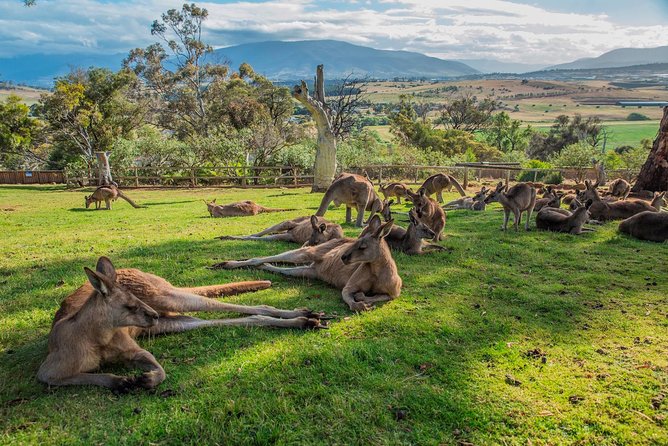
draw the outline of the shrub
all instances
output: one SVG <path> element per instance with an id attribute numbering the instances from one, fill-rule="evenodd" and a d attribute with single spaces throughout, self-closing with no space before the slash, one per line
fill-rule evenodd
<path id="1" fill-rule="evenodd" d="M 633 112 L 628 115 L 626 119 L 628 121 L 645 121 L 650 120 L 652 119 L 643 114 L 635 112 Z"/>
<path id="2" fill-rule="evenodd" d="M 543 179 L 542 180 L 543 183 L 548 184 L 560 184 L 563 182 L 563 178 L 562 173 L 558 171 L 554 172 L 554 171 L 545 175 Z"/>

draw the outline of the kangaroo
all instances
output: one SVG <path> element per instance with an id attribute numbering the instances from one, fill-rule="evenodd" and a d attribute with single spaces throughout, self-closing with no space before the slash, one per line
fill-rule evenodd
<path id="1" fill-rule="evenodd" d="M 314 246 L 330 240 L 344 237 L 343 231 L 340 225 L 329 222 L 322 217 L 310 216 L 300 217 L 277 224 L 255 234 L 244 236 L 221 236 L 216 238 L 223 240 L 247 240 L 270 241 L 277 240 L 297 243 L 303 246 Z"/>
<path id="2" fill-rule="evenodd" d="M 135 208 L 143 208 L 133 201 L 119 189 L 114 185 L 99 186 L 91 195 L 85 197 L 85 205 L 87 210 L 91 203 L 95 202 L 95 208 L 100 210 L 101 202 L 105 201 L 107 211 L 112 209 L 111 203 L 119 198 L 122 198 Z"/>
<path id="3" fill-rule="evenodd" d="M 356 227 L 362 227 L 365 211 L 371 211 L 370 217 L 383 209 L 383 204 L 375 191 L 371 182 L 363 176 L 349 173 L 341 173 L 329 187 L 323 197 L 319 208 L 315 215 L 320 217 L 324 216 L 330 203 L 333 201 L 336 207 L 343 203 L 346 205 L 346 223 L 351 223 L 351 208 L 356 208 L 357 212 Z"/>
<path id="4" fill-rule="evenodd" d="M 402 183 L 393 182 L 388 184 L 385 187 L 381 184 L 379 185 L 379 189 L 385 200 L 387 200 L 393 197 L 397 198 L 397 204 L 401 204 L 401 198 L 405 198 L 408 197 L 407 190 L 410 190 L 407 186 Z"/>
<path id="5" fill-rule="evenodd" d="M 610 196 L 619 197 L 622 199 L 627 199 L 631 191 L 631 184 L 627 181 L 621 178 L 619 178 L 614 180 L 610 183 L 608 191 Z"/>
<path id="6" fill-rule="evenodd" d="M 585 200 L 592 200 L 593 204 L 590 206 L 589 211 L 593 219 L 601 221 L 625 219 L 644 211 L 652 211 L 656 212 L 660 210 L 663 199 L 660 194 L 656 195 L 652 205 L 640 200 L 628 200 L 609 202 L 602 200 L 597 190 L 598 183 L 593 184 L 588 180 L 585 181 L 586 189 L 583 194 Z"/>
<path id="7" fill-rule="evenodd" d="M 563 193 L 554 191 L 549 185 L 543 197 L 544 198 L 537 199 L 534 207 L 534 211 L 537 212 L 546 207 L 556 208 L 560 208 L 563 195 Z"/>
<path id="8" fill-rule="evenodd" d="M 226 261 L 212 266 L 213 269 L 232 269 L 250 266 L 288 276 L 322 280 L 342 290 L 342 298 L 352 311 L 363 311 L 371 309 L 374 303 L 392 300 L 400 295 L 402 283 L 388 245 L 384 239 L 390 232 L 394 223 L 390 221 L 380 226 L 377 230 L 354 239 L 346 238 L 332 240 L 317 246 L 305 247 L 271 256 L 239 261 Z M 274 262 L 301 264 L 301 266 L 286 268 L 270 265 Z"/>
<path id="9" fill-rule="evenodd" d="M 486 207 L 484 200 L 486 198 L 486 194 L 490 191 L 484 186 L 479 192 L 472 197 L 465 197 L 452 201 L 448 203 L 443 206 L 445 210 L 457 210 L 461 209 L 479 211 L 484 211 Z"/>
<path id="10" fill-rule="evenodd" d="M 519 183 L 508 189 L 504 186 L 503 182 L 499 182 L 495 190 L 490 193 L 485 200 L 486 203 L 496 202 L 500 202 L 504 210 L 504 222 L 501 229 L 506 231 L 511 211 L 514 215 L 514 230 L 518 232 L 523 212 L 527 213 L 525 224 L 525 230 L 529 230 L 530 219 L 536 202 L 536 189 L 524 183 Z"/>
<path id="11" fill-rule="evenodd" d="M 457 180 L 453 176 L 439 173 L 429 176 L 423 183 L 420 188 L 425 190 L 427 196 L 434 194 L 436 194 L 439 203 L 443 203 L 442 191 L 444 190 L 449 191 L 453 185 L 458 191 L 463 198 L 466 194 L 463 188 Z"/>
<path id="12" fill-rule="evenodd" d="M 394 203 L 394 202 L 393 198 L 389 200 L 385 199 L 382 202 L 382 208 L 380 212 L 380 214 L 385 222 L 392 220 L 392 214 L 391 207 Z M 366 223 L 370 222 L 372 216 L 371 215 L 369 219 Z"/>
<path id="13" fill-rule="evenodd" d="M 419 255 L 424 253 L 428 250 L 446 250 L 442 246 L 426 243 L 422 239 L 432 239 L 435 234 L 428 226 L 418 220 L 415 209 L 411 209 L 408 214 L 409 216 L 409 225 L 407 230 L 394 224 L 389 234 L 384 239 L 392 251 L 400 251 L 410 255 Z M 371 220 L 361 233 L 359 237 L 376 231 L 382 224 L 380 218 L 376 215 Z"/>
<path id="14" fill-rule="evenodd" d="M 408 193 L 413 202 L 417 217 L 431 229 L 435 234 L 432 241 L 437 242 L 443 238 L 443 232 L 446 222 L 446 213 L 444 209 L 440 207 L 436 201 L 427 196 L 425 189 L 420 188 L 417 193 Z"/>
<path id="15" fill-rule="evenodd" d="M 202 327 L 219 326 L 268 326 L 302 328 L 326 328 L 319 322 L 323 315 L 306 309 L 282 310 L 267 306 L 245 306 L 220 302 L 209 297 L 214 297 L 264 289 L 272 284 L 268 281 L 254 281 L 190 288 L 176 288 L 163 278 L 135 269 L 115 269 L 108 257 L 99 257 L 95 271 L 84 268 L 89 281 L 66 298 L 56 313 L 48 341 L 48 353 L 37 374 L 38 380 L 49 385 L 96 385 L 106 387 L 121 393 L 136 388 L 154 388 L 166 378 L 165 371 L 150 352 L 141 348 L 134 339 L 141 334 L 150 335 L 186 331 Z M 143 374 L 137 377 L 119 376 L 107 373 L 92 373 L 102 364 L 123 362 L 143 370 Z M 179 314 L 197 311 L 221 311 L 248 314 L 252 316 L 232 319 L 205 320 Z"/>
<path id="16" fill-rule="evenodd" d="M 571 213 L 565 209 L 546 207 L 539 211 L 536 216 L 536 227 L 540 229 L 558 232 L 570 233 L 575 235 L 591 231 L 590 229 L 583 228 L 583 226 L 589 219 L 588 206 L 581 206 Z M 587 204 L 590 206 L 592 202 L 590 200 Z"/>
<path id="17" fill-rule="evenodd" d="M 628 218 L 619 223 L 619 231 L 638 239 L 656 242 L 664 242 L 668 240 L 668 213 L 664 212 L 643 211 Z"/>
<path id="18" fill-rule="evenodd" d="M 204 201 L 210 214 L 210 216 L 215 218 L 241 216 L 253 216 L 262 213 L 276 212 L 291 211 L 296 209 L 283 209 L 267 208 L 257 204 L 249 200 L 220 205 L 216 204 L 216 198 L 210 202 Z"/>

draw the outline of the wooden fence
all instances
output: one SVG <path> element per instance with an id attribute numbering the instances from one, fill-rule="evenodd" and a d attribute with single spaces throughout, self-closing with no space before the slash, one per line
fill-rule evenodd
<path id="1" fill-rule="evenodd" d="M 67 182 L 65 172 L 61 170 L 42 170 L 40 171 L 0 171 L 0 184 L 50 184 L 54 183 L 63 184 Z"/>

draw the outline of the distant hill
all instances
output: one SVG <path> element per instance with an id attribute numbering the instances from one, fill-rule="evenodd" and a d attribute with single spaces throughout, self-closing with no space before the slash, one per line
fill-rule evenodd
<path id="1" fill-rule="evenodd" d="M 546 68 L 547 64 L 530 64 L 509 62 L 505 62 L 492 59 L 458 59 L 457 61 L 465 64 L 483 73 L 522 73 L 536 71 Z"/>
<path id="2" fill-rule="evenodd" d="M 616 49 L 605 53 L 595 58 L 583 58 L 570 63 L 555 65 L 546 69 L 590 69 L 622 67 L 661 63 L 668 63 L 668 45 L 654 48 L 626 48 Z"/>
<path id="3" fill-rule="evenodd" d="M 290 42 L 272 41 L 244 44 L 215 50 L 214 57 L 221 61 L 228 60 L 233 68 L 244 62 L 247 62 L 258 72 L 273 80 L 312 79 L 317 64 L 324 64 L 326 79 L 341 78 L 352 72 L 356 76 L 366 76 L 383 79 L 398 77 L 444 78 L 475 74 L 479 72 L 464 63 L 431 57 L 416 52 L 381 50 L 334 40 L 312 40 Z"/>

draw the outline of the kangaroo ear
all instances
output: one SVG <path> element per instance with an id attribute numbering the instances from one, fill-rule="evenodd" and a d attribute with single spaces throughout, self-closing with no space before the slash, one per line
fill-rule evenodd
<path id="1" fill-rule="evenodd" d="M 409 212 L 409 219 L 412 224 L 417 225 L 418 223 L 418 222 L 414 207 Z"/>
<path id="2" fill-rule="evenodd" d="M 585 182 L 584 182 L 587 189 L 590 189 L 591 187 L 591 182 L 589 180 L 585 180 Z"/>
<path id="3" fill-rule="evenodd" d="M 310 221 L 313 228 L 316 228 L 318 225 L 318 220 L 317 216 L 313 215 L 310 217 Z"/>
<path id="4" fill-rule="evenodd" d="M 106 297 L 108 296 L 111 290 L 111 284 L 107 280 L 107 279 L 100 274 L 84 266 L 84 270 L 93 288 L 101 294 Z"/>
<path id="5" fill-rule="evenodd" d="M 390 206 L 394 204 L 394 199 L 390 199 L 387 203 L 388 206 Z"/>
<path id="6" fill-rule="evenodd" d="M 418 190 L 420 196 L 425 196 L 426 192 L 424 188 L 420 188 L 419 191 Z"/>
<path id="7" fill-rule="evenodd" d="M 212 203 L 216 203 L 217 198 L 214 198 L 212 201 Z"/>
<path id="8" fill-rule="evenodd" d="M 373 231 L 376 231 L 381 225 L 381 220 L 378 214 L 376 214 L 369 220 L 368 224 L 369 228 Z"/>
<path id="9" fill-rule="evenodd" d="M 374 237 L 377 238 L 381 239 L 387 236 L 391 230 L 393 225 L 393 220 L 391 220 L 386 223 L 376 230 Z"/>
<path id="10" fill-rule="evenodd" d="M 108 278 L 112 283 L 116 281 L 116 271 L 114 266 L 109 258 L 105 256 L 101 256 L 98 260 L 96 267 L 96 272 L 102 274 Z"/>
<path id="11" fill-rule="evenodd" d="M 319 232 L 324 233 L 326 231 L 327 227 L 328 226 L 324 223 L 321 223 L 318 228 Z"/>

